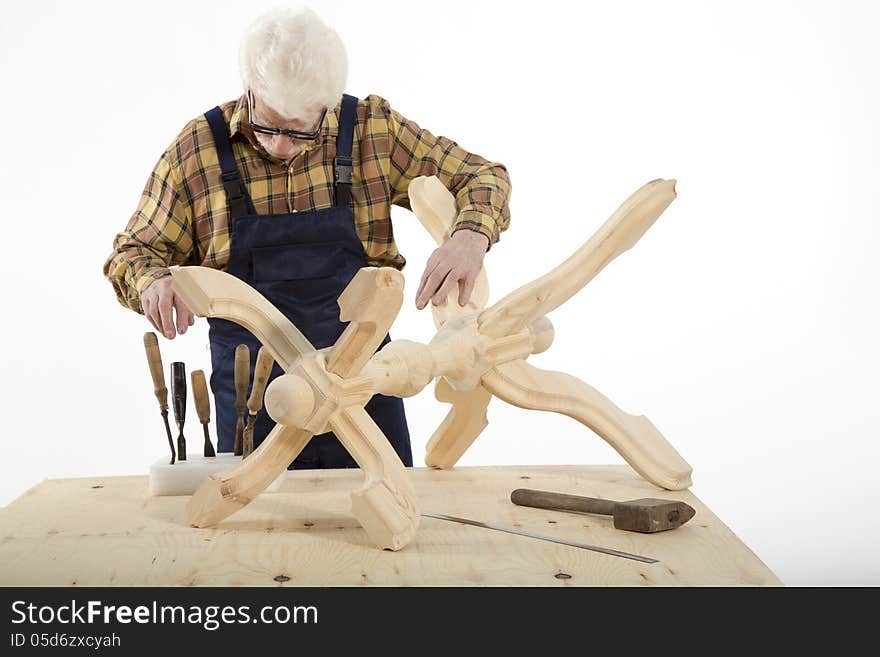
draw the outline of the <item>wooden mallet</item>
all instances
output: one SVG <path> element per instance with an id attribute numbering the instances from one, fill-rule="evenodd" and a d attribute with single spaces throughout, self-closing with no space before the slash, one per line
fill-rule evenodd
<path id="1" fill-rule="evenodd" d="M 684 524 L 695 515 L 695 509 L 681 501 L 646 498 L 622 502 L 528 489 L 516 489 L 511 494 L 511 500 L 514 504 L 544 509 L 608 515 L 613 515 L 614 528 L 629 531 L 652 533 L 674 529 Z"/>

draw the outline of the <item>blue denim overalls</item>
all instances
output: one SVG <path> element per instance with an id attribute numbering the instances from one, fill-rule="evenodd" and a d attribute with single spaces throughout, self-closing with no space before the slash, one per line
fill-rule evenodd
<path id="1" fill-rule="evenodd" d="M 220 109 L 216 107 L 205 114 L 211 128 L 220 164 L 230 212 L 231 242 L 227 272 L 249 283 L 295 324 L 317 350 L 332 345 L 342 333 L 346 324 L 339 321 L 338 297 L 360 268 L 367 265 L 365 252 L 356 231 L 350 200 L 352 155 L 357 98 L 344 94 L 340 114 L 336 156 L 334 160 L 335 205 L 324 209 L 284 214 L 257 215 L 239 172 L 230 143 L 227 125 Z M 232 452 L 237 418 L 234 407 L 234 352 L 237 344 L 247 344 L 250 350 L 250 380 L 252 376 L 260 343 L 246 328 L 227 320 L 209 317 L 209 333 L 212 363 L 211 387 L 214 395 L 219 452 Z M 376 394 L 366 406 L 367 411 L 388 438 L 404 465 L 412 466 L 411 446 L 402 399 Z M 296 469 L 359 467 L 332 432 L 314 436 L 289 468 Z M 258 446 L 275 424 L 263 409 L 257 415 L 254 431 L 254 448 Z M 269 381 L 284 373 L 275 363 Z M 391 339 L 386 335 L 383 345 Z"/>

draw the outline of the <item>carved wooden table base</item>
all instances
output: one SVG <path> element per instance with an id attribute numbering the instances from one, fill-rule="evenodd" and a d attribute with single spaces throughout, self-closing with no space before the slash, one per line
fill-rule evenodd
<path id="1" fill-rule="evenodd" d="M 253 455 L 232 468 L 212 476 L 194 495 L 188 508 L 190 523 L 199 527 L 215 524 L 252 501 L 292 462 L 313 435 L 332 430 L 366 474 L 364 486 L 352 495 L 354 514 L 377 546 L 397 550 L 412 540 L 420 519 L 414 493 L 400 459 L 363 407 L 375 393 L 411 397 L 437 378 L 436 398 L 452 404 L 451 411 L 428 443 L 427 465 L 450 469 L 487 425 L 485 410 L 493 394 L 519 407 L 564 413 L 584 424 L 608 442 L 641 476 L 665 489 L 681 489 L 690 486 L 691 468 L 646 417 L 626 414 L 600 393 L 572 375 L 538 369 L 524 361 L 529 355 L 547 350 L 553 341 L 553 327 L 545 315 L 569 299 L 613 259 L 634 245 L 675 197 L 674 181 L 654 180 L 635 192 L 578 252 L 543 277 L 515 291 L 483 311 L 489 292 L 484 270 L 480 273 L 471 302 L 463 308 L 457 304 L 458 289 L 452 292 L 445 306 L 431 306 L 438 332 L 429 344 L 396 339 L 375 354 L 402 304 L 403 275 L 391 268 L 362 268 L 340 297 L 340 320 L 350 322 L 334 346 L 317 351 L 290 321 L 249 285 L 224 272 L 202 267 L 172 267 L 174 289 L 197 315 L 229 319 L 246 327 L 263 343 L 285 372 L 266 389 L 265 408 L 277 425 Z M 413 210 L 438 243 L 444 241 L 456 213 L 454 199 L 436 178 L 418 178 L 411 183 L 409 193 Z"/>

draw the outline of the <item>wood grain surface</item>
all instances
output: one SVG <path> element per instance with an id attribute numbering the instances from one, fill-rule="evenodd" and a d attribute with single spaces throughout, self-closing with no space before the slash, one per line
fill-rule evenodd
<path id="1" fill-rule="evenodd" d="M 278 492 L 261 494 L 247 508 L 210 529 L 195 529 L 187 525 L 186 508 L 189 497 L 148 497 L 146 476 L 50 479 L 34 486 L 0 512 L 0 585 L 255 586 L 643 586 L 781 586 L 780 580 L 690 491 L 668 491 L 652 486 L 626 466 L 539 466 L 461 467 L 448 472 L 417 467 L 409 470 L 422 510 L 462 517 L 659 558 L 658 564 L 644 564 L 581 549 L 425 517 L 414 540 L 399 552 L 377 550 L 351 514 L 350 492 L 364 476 L 358 469 L 291 471 Z M 510 503 L 510 491 L 523 487 L 618 500 L 652 497 L 682 500 L 696 508 L 696 516 L 682 528 L 656 534 L 640 534 L 615 530 L 610 517 L 528 508 Z"/>

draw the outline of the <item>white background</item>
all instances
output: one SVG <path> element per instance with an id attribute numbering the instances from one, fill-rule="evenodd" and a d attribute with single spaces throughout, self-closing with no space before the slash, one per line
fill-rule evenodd
<path id="1" fill-rule="evenodd" d="M 485 2 L 314 2 L 310 5 L 344 38 L 350 57 L 349 93 L 378 93 L 411 120 L 509 168 L 513 183 L 511 228 L 486 258 L 493 301 L 559 263 L 592 233 L 632 191 L 653 178 L 677 178 L 678 198 L 635 248 L 622 256 L 551 317 L 557 329 L 555 344 L 532 362 L 578 375 L 629 412 L 646 414 L 694 467 L 694 492 L 788 585 L 880 585 L 877 461 L 880 457 L 878 201 L 880 122 L 879 4 L 867 1 L 535 3 Z M 100 270 L 116 232 L 124 228 L 156 159 L 189 119 L 240 93 L 236 51 L 242 29 L 271 3 L 211 2 L 96 3 L 42 2 L 4 8 L 0 29 L 2 155 L 0 164 L 3 403 L 0 505 L 46 478 L 143 473 L 167 448 L 143 353 L 146 320 L 118 305 Z M 490 426 L 461 461 L 462 465 L 623 463 L 605 442 L 569 418 L 520 410 L 495 399 L 489 409 Z M 398 245 L 408 260 L 406 302 L 391 334 L 425 342 L 434 333 L 430 315 L 415 309 L 412 297 L 432 242 L 411 214 L 398 208 L 393 216 Z M 416 464 L 422 465 L 427 439 L 446 412 L 429 388 L 407 402 Z M 206 323 L 202 319 L 186 337 L 160 341 L 166 365 L 176 359 L 209 371 Z M 194 407 L 189 403 L 191 443 L 198 443 Z"/>

